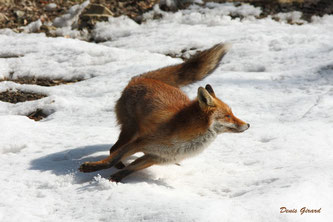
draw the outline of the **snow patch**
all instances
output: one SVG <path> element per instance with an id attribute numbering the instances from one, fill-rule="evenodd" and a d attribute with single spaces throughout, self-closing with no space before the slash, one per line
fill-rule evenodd
<path id="1" fill-rule="evenodd" d="M 118 17 L 110 17 L 108 22 L 101 22 L 97 23 L 92 33 L 93 38 L 97 41 L 103 41 L 114 40 L 119 38 L 128 36 L 141 26 L 138 25 L 138 24 L 131 19 L 126 16 L 122 16 Z"/>
<path id="2" fill-rule="evenodd" d="M 0 151 L 2 154 L 15 153 L 13 154 L 20 153 L 23 149 L 27 148 L 27 145 L 23 144 L 24 145 L 20 144 L 9 144 L 6 146 L 2 146 L 0 150 Z"/>
<path id="3" fill-rule="evenodd" d="M 255 20 L 255 12 L 242 19 L 232 19 L 217 5 L 210 8 L 201 9 L 195 6 L 180 12 L 168 13 L 159 20 L 150 20 L 140 26 L 134 25 L 122 18 L 115 18 L 115 23 L 104 22 L 95 35 L 115 39 L 98 44 L 64 38 L 48 38 L 41 34 L 15 33 L 7 29 L 0 31 L 0 41 L 1 55 L 22 55 L 9 58 L 0 58 L 0 76 L 74 79 L 79 77 L 86 80 L 73 84 L 46 87 L 13 83 L 8 81 L 0 82 L 0 90 L 19 89 L 44 93 L 49 96 L 41 100 L 14 104 L 0 102 L 0 161 L 1 165 L 0 184 L 0 221 L 60 221 L 235 221 L 303 221 L 330 221 L 333 216 L 331 212 L 333 187 L 332 180 L 333 157 L 332 152 L 333 136 L 333 89 L 332 85 L 333 31 L 332 15 L 313 18 L 314 22 L 299 26 L 275 21 L 270 18 Z M 114 105 L 129 80 L 135 75 L 165 66 L 182 62 L 163 54 L 188 49 L 203 50 L 219 42 L 232 42 L 233 46 L 214 73 L 202 81 L 183 88 L 192 99 L 196 96 L 198 87 L 210 83 L 217 96 L 231 106 L 236 116 L 251 124 L 251 128 L 242 134 L 221 134 L 201 155 L 184 161 L 180 165 L 154 166 L 126 177 L 123 183 L 109 183 L 108 178 L 117 169 L 109 169 L 93 173 L 83 174 L 76 171 L 82 162 L 99 160 L 109 155 L 109 149 L 116 141 L 119 133 L 114 112 Z M 288 215 L 279 213 L 280 207 L 286 205 L 292 208 L 322 208 L 322 213 L 314 215 Z M 52 114 L 43 120 L 35 122 L 22 115 L 37 108 L 49 110 Z M 117 37 L 117 29 L 125 31 Z M 109 33 L 108 26 L 114 28 Z M 126 30 L 128 24 L 133 28 Z"/>
<path id="4" fill-rule="evenodd" d="M 38 21 L 32 22 L 28 25 L 24 27 L 23 28 L 24 32 L 28 32 L 29 34 L 29 32 L 33 33 L 39 31 L 41 26 L 42 26 L 42 23 L 40 19 L 36 20 Z"/>
<path id="5" fill-rule="evenodd" d="M 73 28 L 77 26 L 76 22 L 77 23 L 79 16 L 84 9 L 84 8 L 88 6 L 90 2 L 89 0 L 86 1 L 79 5 L 75 5 L 70 8 L 67 13 L 61 16 L 54 19 L 53 24 L 54 26 L 59 28 L 68 27 L 73 27 Z"/>

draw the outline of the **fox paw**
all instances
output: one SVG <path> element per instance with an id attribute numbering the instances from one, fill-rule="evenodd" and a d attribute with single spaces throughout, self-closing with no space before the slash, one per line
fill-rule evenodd
<path id="1" fill-rule="evenodd" d="M 116 175 L 111 175 L 109 179 L 110 182 L 116 182 L 116 183 L 120 182 L 122 178 L 121 178 Z"/>
<path id="2" fill-rule="evenodd" d="M 91 172 L 93 172 L 101 169 L 101 166 L 98 165 L 91 162 L 87 162 L 83 163 L 79 168 L 79 171 L 82 172 L 86 173 Z"/>

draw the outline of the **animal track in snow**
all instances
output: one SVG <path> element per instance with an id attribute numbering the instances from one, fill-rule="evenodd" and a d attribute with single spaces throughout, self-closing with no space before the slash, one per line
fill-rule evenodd
<path id="1" fill-rule="evenodd" d="M 254 184 L 253 182 L 253 185 L 258 186 L 264 184 L 270 184 L 278 180 L 280 178 L 270 178 L 268 179 L 260 180 L 255 182 Z"/>
<path id="2" fill-rule="evenodd" d="M 264 136 L 262 138 L 261 136 L 260 142 L 265 143 L 267 143 L 277 138 L 274 137 Z"/>

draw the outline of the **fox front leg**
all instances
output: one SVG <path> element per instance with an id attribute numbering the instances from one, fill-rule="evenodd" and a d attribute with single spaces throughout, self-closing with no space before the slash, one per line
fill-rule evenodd
<path id="1" fill-rule="evenodd" d="M 110 176 L 110 181 L 115 182 L 119 182 L 125 177 L 135 172 L 149 167 L 157 163 L 154 157 L 150 155 L 145 155 L 141 157 L 132 162 L 132 163 L 123 169 L 114 174 Z"/>

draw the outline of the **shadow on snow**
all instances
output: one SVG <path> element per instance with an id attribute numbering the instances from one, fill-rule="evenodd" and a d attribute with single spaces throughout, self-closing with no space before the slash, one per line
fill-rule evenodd
<path id="1" fill-rule="evenodd" d="M 112 145 L 106 144 L 100 144 L 96 145 L 85 146 L 49 154 L 33 160 L 29 163 L 31 164 L 30 170 L 37 170 L 42 172 L 49 171 L 56 175 L 73 175 L 74 183 L 84 183 L 93 180 L 95 176 L 100 175 L 107 180 L 111 174 L 115 173 L 118 169 L 112 168 L 103 170 L 90 173 L 83 173 L 78 171 L 79 166 L 83 163 L 87 161 L 97 161 L 105 158 L 109 155 L 93 155 L 95 153 L 100 152 L 104 152 L 105 154 L 109 154 L 109 150 Z M 134 173 L 123 180 L 123 182 L 128 183 L 134 183 L 145 182 L 151 184 L 155 184 L 169 187 L 165 182 L 160 179 L 153 180 L 147 169 L 139 172 Z M 129 160 L 131 161 L 135 159 L 135 157 L 130 157 Z"/>

